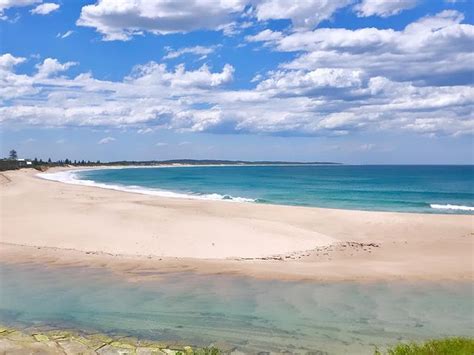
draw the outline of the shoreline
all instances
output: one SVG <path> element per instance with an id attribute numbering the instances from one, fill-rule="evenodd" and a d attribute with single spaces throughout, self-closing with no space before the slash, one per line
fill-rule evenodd
<path id="1" fill-rule="evenodd" d="M 145 338 L 116 334 L 112 334 L 96 331 L 65 328 L 36 326 L 22 327 L 17 326 L 13 327 L 0 324 L 0 348 L 7 353 L 11 352 L 16 354 L 25 353 L 60 354 L 70 355 L 79 354 L 97 354 L 101 353 L 114 354 L 167 354 L 172 355 L 193 354 L 200 355 L 240 353 L 235 346 L 217 341 L 218 348 L 212 343 L 207 347 L 198 347 L 182 341 L 174 341 L 152 340 Z M 437 348 L 441 351 L 446 348 L 460 351 L 474 349 L 474 337 L 446 336 L 429 338 L 423 341 L 416 341 L 417 346 L 430 345 L 430 349 Z M 395 347 L 411 348 L 415 346 L 400 342 L 393 342 L 379 346 L 374 345 L 377 354 L 381 354 Z M 315 351 L 319 353 L 324 351 Z"/>
<path id="2" fill-rule="evenodd" d="M 363 281 L 405 279 L 410 280 L 473 280 L 473 237 L 474 215 L 421 214 L 343 210 L 245 203 L 230 204 L 225 201 L 191 200 L 151 196 L 70 184 L 61 184 L 35 177 L 33 170 L 18 170 L 1 174 L 7 180 L 0 186 L 2 231 L 0 254 L 5 263 L 39 262 L 55 265 L 103 265 L 132 279 L 143 277 L 145 269 L 163 272 L 188 271 L 213 274 L 228 273 L 268 279 L 335 281 Z"/>
<path id="3" fill-rule="evenodd" d="M 428 212 L 396 210 L 384 210 L 357 208 L 319 207 L 321 206 L 290 204 L 282 204 L 275 202 L 262 203 L 258 198 L 253 198 L 234 196 L 212 192 L 203 194 L 179 192 L 175 191 L 149 187 L 121 185 L 116 185 L 108 183 L 100 183 L 95 181 L 78 179 L 73 174 L 81 171 L 122 169 L 151 168 L 222 167 L 245 166 L 270 166 L 272 165 L 247 164 L 241 165 L 219 164 L 199 165 L 174 164 L 170 165 L 150 166 L 129 165 L 123 166 L 111 166 L 81 167 L 55 167 L 38 173 L 34 176 L 46 180 L 68 184 L 93 187 L 117 191 L 168 198 L 172 198 L 196 200 L 203 200 L 260 204 L 278 206 L 313 208 L 328 210 L 363 211 L 367 212 L 390 213 L 427 214 L 448 215 L 474 215 L 474 207 L 450 204 L 428 203 L 432 211 Z M 64 177 L 56 176 L 62 173 L 66 173 Z M 297 165 L 284 165 L 280 164 L 279 166 L 299 166 Z"/>
<path id="4" fill-rule="evenodd" d="M 383 282 L 434 283 L 450 282 L 471 284 L 474 280 L 472 273 L 444 274 L 428 273 L 424 274 L 417 270 L 401 274 L 375 271 L 363 273 L 358 267 L 351 271 L 349 267 L 341 270 L 340 265 L 334 265 L 336 269 L 331 271 L 331 263 L 314 263 L 304 259 L 300 261 L 292 262 L 270 258 L 249 260 L 245 259 L 205 259 L 162 257 L 153 257 L 142 255 L 113 254 L 99 251 L 81 251 L 77 250 L 51 247 L 11 244 L 0 242 L 0 265 L 27 267 L 38 265 L 50 268 L 82 268 L 105 269 L 111 272 L 121 279 L 131 282 L 158 280 L 169 274 L 191 274 L 213 276 L 227 275 L 237 277 L 291 282 L 344 283 L 373 284 Z"/>

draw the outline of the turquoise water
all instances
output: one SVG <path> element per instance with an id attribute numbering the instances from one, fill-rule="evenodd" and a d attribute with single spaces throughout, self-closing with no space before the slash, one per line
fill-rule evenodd
<path id="1" fill-rule="evenodd" d="M 212 199 L 224 199 L 240 201 L 253 201 L 263 203 L 366 210 L 394 211 L 432 213 L 474 213 L 474 166 L 343 166 L 232 166 L 153 168 L 109 169 L 85 171 L 74 173 L 76 178 L 81 179 L 86 183 L 138 192 L 173 196 Z M 64 176 L 58 178 L 67 180 Z"/>
<path id="2" fill-rule="evenodd" d="M 161 274 L 159 279 L 131 282 L 102 268 L 52 267 L 36 264 L 10 265 L 0 263 L 0 323 L 18 327 L 41 326 L 84 330 L 204 346 L 218 342 L 221 347 L 238 349 L 247 353 L 288 350 L 295 353 L 320 350 L 335 354 L 350 353 L 371 353 L 376 345 L 384 345 L 405 340 L 414 340 L 453 335 L 472 336 L 474 331 L 472 302 L 473 292 L 471 283 L 410 283 L 406 282 L 378 283 L 332 283 L 269 281 L 227 275 L 214 275 L 210 276 L 187 273 Z"/>

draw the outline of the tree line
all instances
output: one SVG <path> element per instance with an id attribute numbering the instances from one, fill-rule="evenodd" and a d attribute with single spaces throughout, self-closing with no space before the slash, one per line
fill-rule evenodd
<path id="1" fill-rule="evenodd" d="M 64 159 L 60 159 L 53 162 L 51 158 L 48 158 L 48 160 L 44 161 L 40 157 L 40 160 L 36 157 L 33 159 L 27 159 L 27 160 L 32 162 L 32 165 L 86 165 L 90 165 L 101 164 L 100 160 L 95 161 L 87 160 L 72 160 L 67 158 L 63 160 Z M 9 153 L 8 160 L 18 160 L 18 154 L 16 150 L 12 149 Z"/>

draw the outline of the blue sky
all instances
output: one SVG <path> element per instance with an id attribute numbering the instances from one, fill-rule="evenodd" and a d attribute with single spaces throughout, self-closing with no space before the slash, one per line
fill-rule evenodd
<path id="1" fill-rule="evenodd" d="M 0 0 L 0 90 L 1 156 L 14 147 L 22 157 L 98 160 L 196 158 L 266 160 L 336 161 L 348 163 L 473 163 L 473 92 L 474 34 L 472 1 L 386 0 L 232 0 L 156 1 L 134 0 L 45 1 L 41 0 Z"/>

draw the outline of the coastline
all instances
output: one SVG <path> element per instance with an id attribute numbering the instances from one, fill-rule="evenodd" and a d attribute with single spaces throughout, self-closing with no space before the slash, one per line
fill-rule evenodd
<path id="1" fill-rule="evenodd" d="M 242 203 L 229 203 L 225 201 L 191 200 L 152 196 L 71 184 L 61 184 L 35 177 L 37 171 L 25 169 L 2 173 L 2 183 L 0 188 L 2 232 L 0 252 L 3 262 L 10 263 L 38 262 L 61 266 L 74 265 L 102 265 L 124 274 L 132 279 L 155 276 L 162 272 L 188 271 L 208 273 L 231 273 L 266 278 L 290 279 L 367 281 L 399 279 L 414 280 L 447 280 L 472 281 L 473 231 L 474 215 L 439 215 L 358 211 Z"/>
<path id="2" fill-rule="evenodd" d="M 204 164 L 197 165 L 181 164 L 174 163 L 169 165 L 150 166 L 144 165 L 120 165 L 112 166 L 106 165 L 90 167 L 61 167 L 51 168 L 36 175 L 38 177 L 48 180 L 69 184 L 94 187 L 125 192 L 162 197 L 188 199 L 234 202 L 241 202 L 262 203 L 283 206 L 288 206 L 309 207 L 327 209 L 390 212 L 411 213 L 458 214 L 472 214 L 474 207 L 470 205 L 465 205 L 446 203 L 418 202 L 418 210 L 397 208 L 385 209 L 379 205 L 371 208 L 366 206 L 357 205 L 349 206 L 321 206 L 316 204 L 306 203 L 298 203 L 286 201 L 270 200 L 262 199 L 258 197 L 249 197 L 244 191 L 242 194 L 230 195 L 222 191 L 218 192 L 210 191 L 200 193 L 183 191 L 176 191 L 154 187 L 99 182 L 82 177 L 78 177 L 76 173 L 91 171 L 104 170 L 173 168 L 201 168 L 199 167 L 216 168 L 242 166 L 252 167 L 285 166 L 298 166 L 302 164 L 277 164 L 273 165 L 269 164 Z M 423 211 L 423 203 L 430 209 Z M 310 163 L 304 165 L 313 166 Z M 318 164 L 318 166 L 323 166 L 323 164 Z M 414 203 L 410 201 L 406 203 Z"/>
<path id="3" fill-rule="evenodd" d="M 89 332 L 72 329 L 59 329 L 55 328 L 45 329 L 38 327 L 21 328 L 7 327 L 0 324 L 0 346 L 5 353 L 35 353 L 72 355 L 79 354 L 159 354 L 178 355 L 187 354 L 192 355 L 231 354 L 235 353 L 236 348 L 222 342 L 219 348 L 213 346 L 202 348 L 186 345 L 181 342 L 164 342 L 97 332 Z M 447 347 L 461 351 L 472 351 L 474 347 L 474 339 L 467 337 L 448 337 L 428 340 L 423 344 L 429 344 L 429 349 L 437 348 L 441 351 Z M 399 342 L 398 347 L 406 349 L 416 347 L 412 345 L 407 345 Z M 381 354 L 380 349 L 392 348 L 386 345 L 381 347 L 374 347 L 378 350 L 374 354 Z"/>

